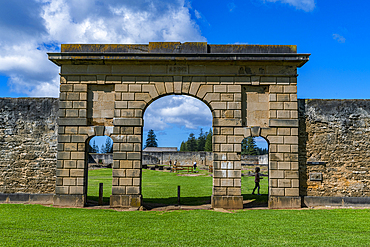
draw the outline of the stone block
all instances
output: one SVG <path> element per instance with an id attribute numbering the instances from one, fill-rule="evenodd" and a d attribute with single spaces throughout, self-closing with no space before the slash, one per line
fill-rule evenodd
<path id="1" fill-rule="evenodd" d="M 233 179 L 221 179 L 221 186 L 228 186 L 232 187 L 233 185 Z"/>
<path id="2" fill-rule="evenodd" d="M 284 161 L 284 157 L 283 153 L 270 153 L 270 157 L 269 155 L 270 161 Z"/>
<path id="3" fill-rule="evenodd" d="M 284 109 L 287 110 L 297 110 L 298 108 L 297 102 L 284 102 Z"/>
<path id="4" fill-rule="evenodd" d="M 67 95 L 67 100 L 72 101 L 76 101 L 80 100 L 80 96 L 79 98 L 80 94 L 77 92 L 68 92 Z"/>
<path id="5" fill-rule="evenodd" d="M 272 110 L 282 110 L 284 109 L 284 105 L 283 102 L 269 102 L 269 109 Z"/>
<path id="6" fill-rule="evenodd" d="M 112 135 L 111 138 L 113 141 L 113 143 L 119 143 L 126 142 L 127 138 L 126 135 Z"/>
<path id="7" fill-rule="evenodd" d="M 234 94 L 221 94 L 221 101 L 225 101 L 223 102 L 228 101 L 233 101 L 234 99 Z"/>
<path id="8" fill-rule="evenodd" d="M 240 196 L 241 194 L 241 188 L 239 187 L 231 187 L 227 188 L 227 195 L 230 196 Z"/>
<path id="9" fill-rule="evenodd" d="M 298 179 L 299 177 L 299 172 L 297 171 L 285 171 L 285 178 L 294 179 Z"/>
<path id="10" fill-rule="evenodd" d="M 299 188 L 299 179 L 291 179 L 291 187 L 294 188 Z"/>
<path id="11" fill-rule="evenodd" d="M 274 179 L 274 178 L 279 179 L 283 179 L 284 177 L 284 171 L 276 170 L 270 170 L 269 173 L 269 178 Z"/>
<path id="12" fill-rule="evenodd" d="M 121 132 L 119 133 L 123 134 L 128 135 L 133 135 L 134 133 L 134 127 L 121 127 Z"/>
<path id="13" fill-rule="evenodd" d="M 126 193 L 126 186 L 112 186 L 112 195 L 125 195 Z"/>
<path id="14" fill-rule="evenodd" d="M 278 151 L 279 152 L 290 152 L 290 145 L 277 145 Z"/>
<path id="15" fill-rule="evenodd" d="M 289 170 L 290 168 L 290 162 L 278 162 L 278 169 L 284 169 Z"/>
<path id="16" fill-rule="evenodd" d="M 233 209 L 242 209 L 243 207 L 243 197 L 241 196 L 221 196 L 214 194 L 213 194 L 211 198 L 211 202 L 212 208 L 216 208 Z"/>
<path id="17" fill-rule="evenodd" d="M 126 169 L 113 169 L 112 172 L 112 176 L 115 177 L 125 177 L 126 175 Z"/>
<path id="18" fill-rule="evenodd" d="M 219 118 L 214 118 L 213 121 L 213 126 L 216 127 L 220 126 L 221 127 L 225 127 L 229 126 L 236 127 L 241 127 L 242 125 L 241 119 L 229 118 L 231 119 Z"/>
<path id="19" fill-rule="evenodd" d="M 270 195 L 273 196 L 284 196 L 284 188 L 270 188 Z"/>
<path id="20" fill-rule="evenodd" d="M 146 92 L 149 93 L 149 94 L 151 98 L 155 98 L 158 97 L 159 94 L 158 93 L 156 89 L 155 85 L 151 84 L 152 85 L 143 85 L 142 88 L 142 92 Z"/>
<path id="21" fill-rule="evenodd" d="M 281 136 L 268 136 L 267 139 L 268 139 L 270 144 L 283 144 L 284 142 L 284 138 Z"/>
<path id="22" fill-rule="evenodd" d="M 128 135 L 127 138 L 127 142 L 136 143 L 141 143 L 141 136 L 139 135 Z"/>
<path id="23" fill-rule="evenodd" d="M 85 135 L 72 135 L 71 137 L 71 141 L 77 143 L 85 143 L 85 142 L 87 138 L 87 136 Z"/>
<path id="24" fill-rule="evenodd" d="M 84 177 L 84 169 L 70 169 L 70 177 Z"/>
<path id="25" fill-rule="evenodd" d="M 266 137 L 272 135 L 276 135 L 276 130 L 277 132 L 276 128 L 260 128 L 260 135 L 264 137 Z"/>
<path id="26" fill-rule="evenodd" d="M 291 118 L 291 114 L 289 113 L 292 113 L 288 110 L 277 110 L 277 118 L 282 119 L 287 119 Z"/>
<path id="27" fill-rule="evenodd" d="M 128 152 L 129 151 L 133 151 L 133 143 L 121 143 L 120 146 L 120 151 Z"/>
<path id="28" fill-rule="evenodd" d="M 132 185 L 135 186 L 140 186 L 141 184 L 141 179 L 139 178 L 134 178 L 132 179 L 133 181 Z"/>
<path id="29" fill-rule="evenodd" d="M 227 88 L 227 92 L 232 93 L 240 93 L 241 91 L 241 85 L 228 85 Z"/>
<path id="30" fill-rule="evenodd" d="M 285 188 L 285 196 L 290 196 L 295 197 L 295 196 L 299 197 L 299 188 Z"/>
<path id="31" fill-rule="evenodd" d="M 140 193 L 140 187 L 138 186 L 127 186 L 126 189 L 126 194 L 135 195 L 141 194 Z"/>
<path id="32" fill-rule="evenodd" d="M 88 126 L 90 127 L 79 127 L 78 133 L 83 135 L 87 135 L 91 136 L 95 134 L 94 129 L 94 127 L 92 126 Z"/>
<path id="33" fill-rule="evenodd" d="M 136 177 L 136 178 L 140 177 L 140 169 L 127 169 L 126 172 L 126 177 Z"/>
<path id="34" fill-rule="evenodd" d="M 225 170 L 214 170 L 214 178 L 226 178 L 227 176 L 227 171 Z"/>
<path id="35" fill-rule="evenodd" d="M 276 170 L 278 169 L 278 162 L 276 161 L 269 161 L 269 169 Z"/>
<path id="36" fill-rule="evenodd" d="M 67 151 L 77 151 L 77 143 L 65 143 L 64 146 L 64 150 Z"/>
<path id="37" fill-rule="evenodd" d="M 119 178 L 119 185 L 122 186 L 131 186 L 133 183 L 132 178 Z"/>
<path id="38" fill-rule="evenodd" d="M 113 155 L 113 159 L 116 160 L 124 160 L 128 157 L 127 156 L 126 152 L 114 152 Z"/>
<path id="39" fill-rule="evenodd" d="M 58 152 L 57 155 L 57 159 L 60 160 L 69 160 L 71 157 L 71 153 L 69 152 Z"/>
<path id="40" fill-rule="evenodd" d="M 226 187 L 213 187 L 213 195 L 227 195 L 227 191 Z"/>
<path id="41" fill-rule="evenodd" d="M 69 109 L 73 108 L 73 102 L 71 101 L 59 101 L 59 109 Z"/>
<path id="42" fill-rule="evenodd" d="M 61 195 L 65 194 L 69 194 L 69 186 L 56 186 L 55 189 L 55 193 L 58 194 L 63 194 Z"/>
<path id="43" fill-rule="evenodd" d="M 239 170 L 228 170 L 227 173 L 228 173 L 228 177 L 231 178 L 240 178 L 241 176 L 241 171 Z"/>
<path id="44" fill-rule="evenodd" d="M 270 209 L 280 209 L 291 208 L 289 209 L 297 208 L 301 208 L 301 197 L 297 196 L 298 197 L 282 196 L 271 196 L 270 195 L 268 204 Z"/>
<path id="45" fill-rule="evenodd" d="M 132 169 L 133 167 L 133 161 L 127 160 L 120 160 L 119 163 L 119 168 L 122 169 Z"/>
<path id="46" fill-rule="evenodd" d="M 298 136 L 284 136 L 284 144 L 293 144 L 298 145 Z"/>
<path id="47" fill-rule="evenodd" d="M 136 160 L 141 159 L 141 152 L 128 152 L 127 155 L 127 159 L 132 160 Z"/>
<path id="48" fill-rule="evenodd" d="M 289 77 L 277 77 L 277 84 L 289 84 L 290 82 Z"/>
<path id="49" fill-rule="evenodd" d="M 61 126 L 78 126 L 82 125 L 86 126 L 87 124 L 87 119 L 85 118 L 59 118 L 58 120 L 58 124 Z"/>
<path id="50" fill-rule="evenodd" d="M 141 169 L 142 168 L 141 164 L 141 160 L 134 160 L 133 163 L 133 168 L 136 169 Z"/>
<path id="51" fill-rule="evenodd" d="M 69 174 L 69 169 L 57 169 L 56 172 L 56 176 L 59 177 L 67 177 L 71 176 Z"/>
<path id="52" fill-rule="evenodd" d="M 76 160 L 65 160 L 64 163 L 64 168 L 74 168 L 78 167 L 76 165 L 76 163 L 77 165 Z"/>
<path id="53" fill-rule="evenodd" d="M 240 147 L 242 146 L 239 144 L 235 144 L 234 147 L 234 153 L 227 153 L 227 159 L 230 161 L 239 161 L 240 159 L 240 155 L 239 155 L 235 152 L 239 152 L 235 150 L 235 146 Z"/>
<path id="54" fill-rule="evenodd" d="M 113 121 L 114 125 L 117 126 L 142 126 L 142 119 L 140 118 L 114 118 Z"/>
<path id="55" fill-rule="evenodd" d="M 221 152 L 231 152 L 235 151 L 233 149 L 233 144 L 221 144 Z"/>
<path id="56" fill-rule="evenodd" d="M 284 86 L 283 89 L 284 93 L 297 93 L 297 87 L 296 85 L 292 85 L 290 86 Z"/>
<path id="57" fill-rule="evenodd" d="M 74 88 L 73 91 L 76 92 L 87 92 L 87 84 L 76 84 L 72 87 Z"/>
<path id="58" fill-rule="evenodd" d="M 229 169 L 233 169 L 233 163 L 229 161 L 221 161 L 220 164 L 220 168 L 222 169 L 226 169 L 224 170 Z"/>
<path id="59" fill-rule="evenodd" d="M 135 94 L 133 93 L 122 93 L 122 101 L 131 101 L 135 100 Z"/>
<path id="60" fill-rule="evenodd" d="M 203 100 L 209 103 L 213 101 L 220 101 L 220 94 L 218 93 L 206 93 L 205 98 L 204 96 Z"/>
<path id="61" fill-rule="evenodd" d="M 85 152 L 71 152 L 71 159 L 77 160 L 81 160 L 85 159 Z"/>
<path id="62" fill-rule="evenodd" d="M 69 178 L 65 177 L 64 179 L 63 177 L 63 185 L 68 186 L 75 186 L 77 181 L 77 179 L 75 178 Z"/>
<path id="63" fill-rule="evenodd" d="M 283 188 L 290 188 L 291 186 L 291 180 L 289 179 L 278 179 L 278 187 Z"/>
<path id="64" fill-rule="evenodd" d="M 269 122 L 269 126 L 272 127 L 298 127 L 298 120 L 296 119 L 270 119 Z"/>

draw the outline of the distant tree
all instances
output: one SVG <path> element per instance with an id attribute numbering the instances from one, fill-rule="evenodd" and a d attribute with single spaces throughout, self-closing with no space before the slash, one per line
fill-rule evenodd
<path id="1" fill-rule="evenodd" d="M 200 130 L 199 138 L 198 136 L 197 143 L 197 151 L 204 151 L 205 147 L 206 139 L 206 134 L 204 133 L 202 127 Z"/>
<path id="2" fill-rule="evenodd" d="M 113 145 L 111 139 L 112 138 L 107 137 L 106 140 L 105 144 L 103 144 L 102 149 L 101 148 L 102 153 L 112 153 L 113 151 Z"/>
<path id="3" fill-rule="evenodd" d="M 257 147 L 255 142 L 254 137 L 248 137 L 244 139 L 243 138 L 242 145 L 242 154 L 253 155 L 257 155 Z"/>
<path id="4" fill-rule="evenodd" d="M 158 145 L 157 141 L 156 136 L 153 129 L 150 129 L 147 136 L 146 143 L 144 148 L 149 147 L 158 147 Z"/>
<path id="5" fill-rule="evenodd" d="M 188 151 L 187 148 L 187 146 L 185 142 L 183 140 L 180 147 L 180 151 Z"/>
<path id="6" fill-rule="evenodd" d="M 194 133 L 190 133 L 188 139 L 187 143 L 186 144 L 188 151 L 197 151 L 197 143 Z"/>
<path id="7" fill-rule="evenodd" d="M 211 128 L 207 134 L 206 132 L 206 138 L 204 150 L 205 151 L 211 152 L 212 150 L 212 138 L 213 132 L 212 134 L 212 130 Z"/>
<path id="8" fill-rule="evenodd" d="M 99 148 L 96 144 L 95 141 L 95 139 L 92 144 L 91 146 L 90 144 L 89 151 L 91 153 L 99 153 Z"/>

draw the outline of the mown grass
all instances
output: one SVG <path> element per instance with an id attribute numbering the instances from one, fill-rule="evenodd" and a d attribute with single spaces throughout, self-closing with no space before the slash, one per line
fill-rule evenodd
<path id="1" fill-rule="evenodd" d="M 142 169 L 142 194 L 144 199 L 144 203 L 167 204 L 168 205 L 177 204 L 177 186 L 180 186 L 181 190 L 181 205 L 198 205 L 208 203 L 210 203 L 210 198 L 212 194 L 212 178 L 209 172 L 202 170 L 199 171 L 198 176 L 185 176 L 190 174 L 184 172 L 174 173 L 159 171 L 157 171 Z M 104 201 L 108 204 L 111 193 L 112 183 L 112 169 L 98 169 L 96 170 L 90 170 L 88 177 L 88 199 L 96 201 L 98 200 L 99 183 L 104 183 Z M 244 176 L 242 179 L 242 193 L 245 200 L 251 200 L 257 202 L 267 202 L 268 196 L 268 178 L 264 177 L 261 181 L 261 192 L 262 196 L 252 195 L 251 194 L 255 185 L 254 182 L 254 177 L 248 177 Z"/>
<path id="2" fill-rule="evenodd" d="M 349 209 L 317 210 L 255 210 L 235 211 L 235 213 L 224 213 L 206 210 L 155 212 L 149 211 L 120 212 L 111 210 L 101 210 L 45 207 L 38 205 L 27 205 L 1 204 L 0 209 L 0 245 L 5 246 L 163 246 L 369 246 L 370 234 L 370 209 L 359 210 Z"/>

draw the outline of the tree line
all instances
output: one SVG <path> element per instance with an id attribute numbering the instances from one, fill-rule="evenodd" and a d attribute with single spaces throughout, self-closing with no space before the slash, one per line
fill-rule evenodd
<path id="1" fill-rule="evenodd" d="M 90 142 L 89 147 L 89 153 L 113 153 L 113 144 L 111 138 L 106 138 L 106 142 L 99 147 L 100 146 L 96 145 L 95 140 L 93 140 L 92 145 Z"/>
<path id="2" fill-rule="evenodd" d="M 268 150 L 264 148 L 261 148 L 257 147 L 254 137 L 246 137 L 248 138 L 244 138 L 242 142 L 241 154 L 246 155 L 260 155 L 267 154 L 268 152 Z"/>
<path id="3" fill-rule="evenodd" d="M 195 133 L 190 133 L 187 141 L 182 142 L 180 147 L 180 151 L 212 151 L 212 136 L 213 134 L 211 129 L 207 132 L 203 133 L 203 129 L 200 129 L 200 133 L 197 139 L 194 134 Z"/>

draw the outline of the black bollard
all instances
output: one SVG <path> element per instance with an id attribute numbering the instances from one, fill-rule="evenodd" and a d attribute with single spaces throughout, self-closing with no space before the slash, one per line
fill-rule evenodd
<path id="1" fill-rule="evenodd" d="M 99 196 L 98 205 L 103 205 L 103 183 L 99 183 Z"/>
<path id="2" fill-rule="evenodd" d="M 177 196 L 178 205 L 180 205 L 180 186 L 178 186 L 178 190 L 177 193 L 178 191 Z"/>

